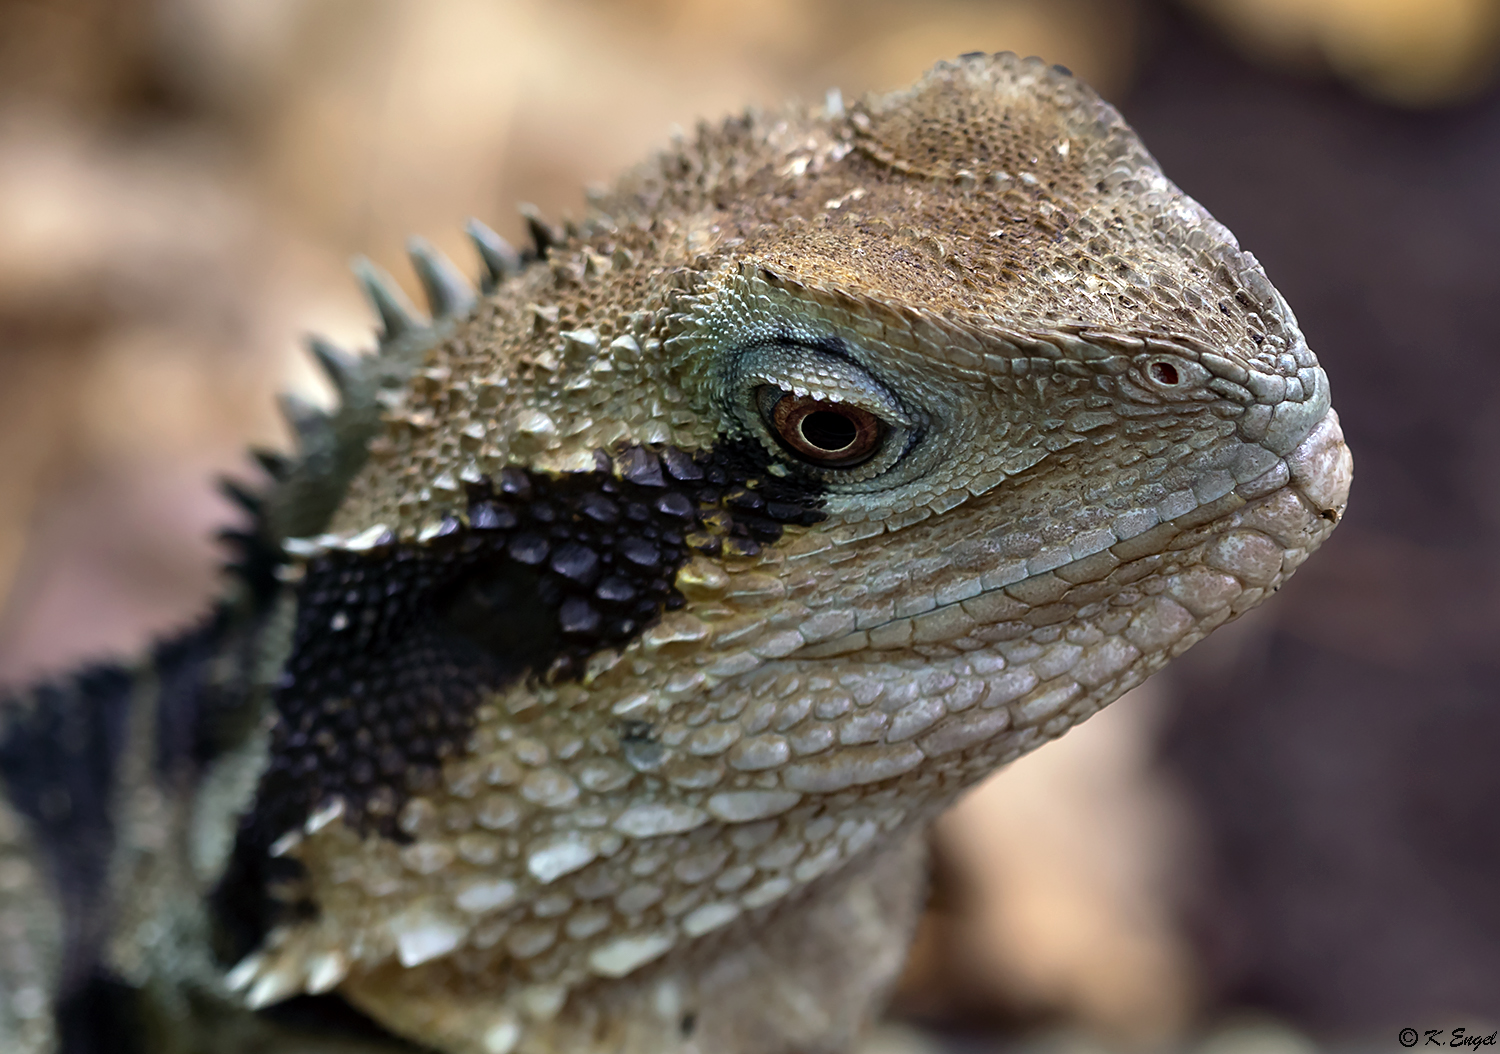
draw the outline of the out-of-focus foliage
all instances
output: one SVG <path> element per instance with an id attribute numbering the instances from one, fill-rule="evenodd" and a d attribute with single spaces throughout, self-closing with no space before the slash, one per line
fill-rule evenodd
<path id="1" fill-rule="evenodd" d="M 1494 0 L 1189 0 L 1191 6 L 1219 23 L 1234 42 L 1252 56 L 1292 68 L 1324 65 L 1375 98 L 1409 107 L 1439 106 L 1471 97 L 1491 81 L 1500 47 L 1500 4 Z"/>

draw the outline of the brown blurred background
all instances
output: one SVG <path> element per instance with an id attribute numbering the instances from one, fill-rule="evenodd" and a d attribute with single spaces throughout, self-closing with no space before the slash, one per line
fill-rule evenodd
<path id="1" fill-rule="evenodd" d="M 1491 304 L 1500 302 L 1500 98 L 1493 84 L 1500 41 L 1500 0 L 364 0 L 0 0 L 0 685 L 47 675 L 83 658 L 127 653 L 193 617 L 215 586 L 214 529 L 235 518 L 209 482 L 220 471 L 253 478 L 242 449 L 285 442 L 272 402 L 278 388 L 328 398 L 296 343 L 310 329 L 365 347 L 371 322 L 344 270 L 351 253 L 367 253 L 410 285 L 401 244 L 418 232 L 468 263 L 461 222 L 472 214 L 520 240 L 514 201 L 533 201 L 551 216 L 582 210 L 582 186 L 606 178 L 681 127 L 746 105 L 902 86 L 937 59 L 972 50 L 1012 50 L 1068 65 L 1121 107 L 1172 176 L 1236 231 L 1286 294 L 1330 371 L 1360 471 L 1348 524 L 1268 610 L 1195 652 L 1183 667 L 976 790 L 941 825 L 934 898 L 896 1008 L 906 1025 L 883 1042 L 957 1050 L 1197 1047 L 1269 1052 L 1362 1042 L 1393 1050 L 1396 1030 L 1500 1024 L 1500 666 L 1491 655 L 1500 618 L 1500 354 Z"/>

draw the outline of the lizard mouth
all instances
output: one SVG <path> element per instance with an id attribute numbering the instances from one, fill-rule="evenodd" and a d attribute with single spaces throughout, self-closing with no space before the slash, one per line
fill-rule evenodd
<path id="1" fill-rule="evenodd" d="M 1168 577 L 1208 558 L 1203 553 L 1214 537 L 1254 529 L 1285 551 L 1274 577 L 1277 584 L 1317 547 L 1343 516 L 1352 479 L 1352 460 L 1335 411 L 1328 405 L 1326 379 L 1319 391 L 1278 417 L 1280 446 L 1292 442 L 1284 456 L 1271 459 L 1271 467 L 1217 497 L 1189 505 L 1179 491 L 1154 507 L 1121 516 L 1112 531 L 1083 531 L 1069 545 L 934 588 L 927 610 L 873 618 L 849 631 L 808 643 L 791 657 L 817 660 L 862 652 L 897 651 L 956 644 L 969 647 L 1024 637 L 1036 630 L 1070 621 L 1089 605 L 1130 586 L 1140 588 L 1141 575 L 1129 570 L 1147 559 L 1161 565 L 1152 571 Z M 1256 601 L 1274 588 L 1261 561 L 1251 568 L 1221 555 L 1212 570 L 1237 579 L 1240 592 L 1254 588 Z M 1212 597 L 1192 595 L 1190 612 L 1200 619 L 1235 601 L 1226 587 Z M 1194 537 L 1194 545 L 1182 547 L 1183 537 Z"/>

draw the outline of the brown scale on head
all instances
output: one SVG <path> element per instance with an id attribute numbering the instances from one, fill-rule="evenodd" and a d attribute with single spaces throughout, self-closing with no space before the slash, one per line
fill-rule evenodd
<path id="1" fill-rule="evenodd" d="M 242 854 L 300 870 L 305 911 L 279 917 L 234 977 L 256 1003 L 333 987 L 392 1030 L 452 1052 L 838 1050 L 869 1013 L 897 968 L 920 886 L 914 835 L 965 786 L 1093 713 L 1207 633 L 1267 597 L 1331 531 L 1345 503 L 1351 470 L 1324 376 L 1285 303 L 1229 233 L 1167 180 L 1115 111 L 1066 73 L 1006 54 L 941 64 L 914 88 L 834 111 L 732 118 L 627 174 L 541 262 L 505 279 L 417 363 L 304 570 L 267 775 L 241 838 Z"/>

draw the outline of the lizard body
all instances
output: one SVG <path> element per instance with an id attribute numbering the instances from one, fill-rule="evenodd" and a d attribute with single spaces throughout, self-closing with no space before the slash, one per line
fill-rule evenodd
<path id="1" fill-rule="evenodd" d="M 296 460 L 264 459 L 277 481 L 252 507 L 231 592 L 204 626 L 140 665 L 25 693 L 9 704 L 0 749 L 8 801 L 0 815 L 0 922 L 15 936 L 0 971 L 22 1012 L 0 1017 L 0 1035 L 26 1052 L 52 1049 L 68 1005 L 125 1006 L 157 1050 L 242 1049 L 346 1015 L 368 1034 L 304 1049 L 402 1049 L 396 1037 L 458 1053 L 847 1051 L 896 974 L 921 900 L 924 826 L 965 787 L 1104 706 L 1207 633 L 1268 597 L 1326 537 L 1343 511 L 1352 470 L 1323 374 L 1284 301 L 1228 232 L 1169 182 L 1117 113 L 1064 71 L 1005 54 L 942 63 L 914 88 L 843 106 L 731 118 L 624 175 L 566 232 L 531 217 L 536 248 L 525 257 L 478 229 L 487 271 L 481 297 L 426 249 L 414 253 L 435 317 L 420 323 L 372 271 L 365 273 L 384 326 L 379 354 L 361 359 L 315 344 L 343 399 L 331 418 L 290 402 L 302 443 Z"/>

